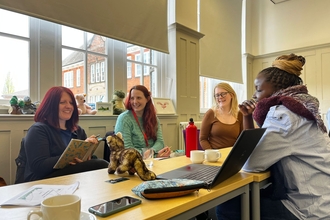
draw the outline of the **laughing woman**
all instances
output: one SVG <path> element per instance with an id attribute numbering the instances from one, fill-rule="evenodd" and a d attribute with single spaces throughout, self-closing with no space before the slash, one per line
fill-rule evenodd
<path id="1" fill-rule="evenodd" d="M 233 146 L 236 140 L 243 129 L 243 117 L 242 113 L 238 110 L 238 102 L 236 93 L 232 87 L 227 83 L 222 82 L 216 85 L 214 89 L 214 94 L 215 106 L 207 111 L 204 116 L 202 122 L 200 132 L 200 143 L 203 149 L 218 149 Z"/>
<path id="2" fill-rule="evenodd" d="M 149 147 L 154 149 L 152 150 L 157 153 L 156 157 L 169 157 L 171 152 L 170 147 L 165 147 L 160 124 L 159 120 L 156 115 L 156 111 L 152 101 L 150 93 L 146 87 L 142 85 L 136 85 L 131 88 L 128 96 L 125 102 L 125 106 L 127 110 L 119 115 L 115 127 L 115 133 L 121 132 L 123 136 L 125 148 L 135 148 L 141 152 L 143 148 Z"/>
<path id="3" fill-rule="evenodd" d="M 43 100 L 38 108 L 34 117 L 35 122 L 29 129 L 24 140 L 24 149 L 20 151 L 20 158 L 26 158 L 26 164 L 23 176 L 18 178 L 25 182 L 47 178 L 65 175 L 87 171 L 109 167 L 106 161 L 98 159 L 90 159 L 86 161 L 83 161 L 76 157 L 69 165 L 62 169 L 55 169 L 53 168 L 72 138 L 83 140 L 96 144 L 98 141 L 95 135 L 88 137 L 83 129 L 78 124 L 79 119 L 78 110 L 74 96 L 71 90 L 65 87 L 59 86 L 55 86 L 48 90 Z"/>

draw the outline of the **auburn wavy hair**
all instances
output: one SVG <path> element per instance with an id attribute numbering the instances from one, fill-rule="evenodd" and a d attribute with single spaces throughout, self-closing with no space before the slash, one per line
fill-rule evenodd
<path id="1" fill-rule="evenodd" d="M 76 130 L 79 119 L 78 110 L 76 102 L 73 94 L 71 90 L 65 87 L 60 86 L 57 86 L 50 88 L 45 95 L 39 107 L 38 107 L 34 117 L 34 121 L 37 122 L 41 122 L 46 123 L 51 126 L 55 128 L 60 129 L 59 120 L 59 104 L 63 93 L 67 93 L 70 97 L 72 102 L 73 107 L 73 111 L 72 115 L 70 119 L 66 121 L 66 127 L 67 129 L 72 131 L 72 132 Z"/>
<path id="2" fill-rule="evenodd" d="M 148 99 L 142 116 L 143 123 L 143 127 L 144 131 L 148 138 L 149 139 L 157 140 L 157 136 L 158 125 L 157 121 L 156 110 L 152 101 L 150 93 L 146 87 L 142 85 L 136 85 L 131 88 L 128 95 L 127 99 L 125 101 L 125 106 L 127 110 L 133 110 L 132 107 L 130 100 L 131 100 L 131 91 L 134 89 L 143 92 L 145 98 Z"/>

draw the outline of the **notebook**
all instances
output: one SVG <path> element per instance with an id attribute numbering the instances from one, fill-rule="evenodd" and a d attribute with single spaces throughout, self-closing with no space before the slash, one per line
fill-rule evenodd
<path id="1" fill-rule="evenodd" d="M 78 139 L 71 139 L 71 140 L 62 154 L 57 162 L 54 166 L 53 168 L 56 169 L 61 169 L 68 165 L 69 163 L 73 161 L 76 157 L 84 161 L 86 161 L 88 157 L 92 155 L 95 151 L 99 144 L 99 141 L 97 144 L 93 144 L 93 143 Z M 100 137 L 98 140 L 102 140 Z"/>
<path id="2" fill-rule="evenodd" d="M 200 164 L 190 164 L 176 169 L 159 175 L 156 177 L 159 179 L 186 179 L 201 180 L 205 182 L 208 186 L 208 188 L 212 188 L 225 180 L 239 172 L 255 148 L 264 133 L 266 129 L 264 128 L 258 128 L 256 129 L 243 130 L 236 141 L 232 149 L 224 162 L 221 166 L 216 166 Z"/>

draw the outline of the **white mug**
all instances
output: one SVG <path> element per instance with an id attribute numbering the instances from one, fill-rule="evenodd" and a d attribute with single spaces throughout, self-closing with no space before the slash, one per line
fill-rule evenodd
<path id="1" fill-rule="evenodd" d="M 220 154 L 219 150 L 215 149 L 206 149 L 205 152 L 205 160 L 209 162 L 214 162 L 218 161 L 218 160 L 221 156 L 221 152 Z"/>
<path id="2" fill-rule="evenodd" d="M 191 150 L 190 153 L 190 159 L 192 163 L 203 163 L 204 159 L 204 151 L 202 150 Z"/>
<path id="3" fill-rule="evenodd" d="M 78 220 L 80 219 L 81 205 L 81 198 L 76 195 L 69 194 L 65 195 L 61 195 L 50 197 L 42 201 L 40 210 L 32 210 L 28 213 L 27 220 L 31 220 L 30 219 L 33 215 L 37 215 L 43 220 Z"/>

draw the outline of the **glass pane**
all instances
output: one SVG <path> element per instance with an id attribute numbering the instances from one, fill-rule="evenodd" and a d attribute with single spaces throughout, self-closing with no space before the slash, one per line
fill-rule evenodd
<path id="1" fill-rule="evenodd" d="M 99 56 L 88 54 L 87 63 L 87 81 L 86 102 L 91 103 L 97 102 L 100 101 L 105 101 L 104 97 L 106 96 L 107 92 L 106 88 L 106 84 L 107 68 L 106 69 L 107 58 L 102 56 Z"/>
<path id="2" fill-rule="evenodd" d="M 106 54 L 106 37 L 102 37 L 102 36 L 89 33 L 87 35 L 87 50 L 102 54 Z M 92 42 L 94 43 L 91 43 Z"/>
<path id="3" fill-rule="evenodd" d="M 151 67 L 149 72 L 149 76 L 146 76 L 145 75 L 145 80 L 148 77 L 149 79 L 149 89 L 151 92 L 153 97 L 159 97 L 158 93 L 157 92 L 157 87 L 156 89 L 157 82 L 158 78 L 157 80 L 158 75 L 157 72 L 157 68 Z"/>
<path id="4" fill-rule="evenodd" d="M 14 94 L 19 98 L 23 98 L 26 96 L 30 95 L 29 92 L 29 42 L 27 41 L 10 38 L 0 36 L 0 78 L 2 79 L 0 85 L 0 99 L 5 99 L 9 100 Z"/>
<path id="5" fill-rule="evenodd" d="M 134 65 L 130 62 L 127 62 L 127 77 L 128 79 L 132 78 L 132 65 Z"/>
<path id="6" fill-rule="evenodd" d="M 127 44 L 127 86 L 128 92 L 132 86 L 141 84 L 145 86 L 152 92 L 153 96 L 157 95 L 157 82 L 156 84 L 157 76 L 157 66 L 156 62 L 157 58 L 157 52 L 150 49 L 130 44 Z"/>
<path id="7" fill-rule="evenodd" d="M 74 94 L 85 93 L 84 88 L 85 79 L 84 74 L 84 53 L 71 50 L 63 49 L 62 50 L 62 85 L 66 87 L 71 89 Z"/>
<path id="8" fill-rule="evenodd" d="M 85 49 L 84 44 L 84 32 L 80 30 L 66 26 L 63 26 L 62 24 L 62 45 L 63 45 L 75 48 Z"/>
<path id="9" fill-rule="evenodd" d="M 5 10 L 1 9 L 0 10 L 0 32 L 16 35 L 24 37 L 29 37 L 29 17 L 25 15 L 20 14 Z"/>

